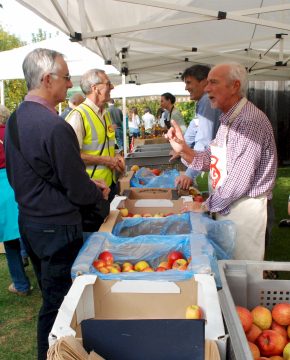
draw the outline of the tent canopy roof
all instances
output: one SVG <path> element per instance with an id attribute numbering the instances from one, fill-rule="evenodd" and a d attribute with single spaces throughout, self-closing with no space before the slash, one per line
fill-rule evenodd
<path id="1" fill-rule="evenodd" d="M 65 33 L 100 55 L 107 61 L 128 75 L 128 80 L 139 83 L 176 81 L 185 68 L 195 63 L 202 63 L 212 65 L 227 61 L 238 61 L 247 67 L 251 79 L 256 80 L 289 79 L 290 47 L 290 0 L 218 0 L 91 0 L 16 0 Z"/>
<path id="2" fill-rule="evenodd" d="M 88 70 L 92 68 L 99 68 L 105 70 L 108 75 L 115 77 L 120 78 L 118 70 L 111 65 L 104 65 L 104 60 L 98 55 L 80 44 L 71 42 L 68 38 L 62 37 L 55 38 L 52 38 L 10 50 L 0 52 L 0 80 L 23 79 L 24 77 L 22 66 L 23 61 L 27 54 L 36 48 L 46 48 L 54 50 L 64 54 L 71 75 L 74 83 L 78 83 L 81 75 Z"/>

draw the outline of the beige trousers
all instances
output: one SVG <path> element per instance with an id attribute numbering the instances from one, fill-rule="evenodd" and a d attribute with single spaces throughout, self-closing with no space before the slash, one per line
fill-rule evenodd
<path id="1" fill-rule="evenodd" d="M 235 224 L 237 233 L 234 254 L 234 260 L 257 260 L 259 261 L 264 259 L 265 245 L 265 236 L 267 221 L 267 196 L 262 196 L 255 198 L 248 198 L 250 197 L 243 198 L 235 202 L 231 208 L 230 213 L 224 216 L 216 213 L 216 220 L 232 220 Z"/>

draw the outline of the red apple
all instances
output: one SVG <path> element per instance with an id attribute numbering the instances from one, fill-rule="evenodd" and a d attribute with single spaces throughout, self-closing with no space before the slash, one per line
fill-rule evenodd
<path id="1" fill-rule="evenodd" d="M 272 316 L 273 318 L 278 324 L 288 326 L 286 325 L 290 325 L 290 304 L 288 303 L 281 303 L 275 305 L 272 310 Z"/>
<path id="2" fill-rule="evenodd" d="M 281 334 L 285 339 L 286 341 L 287 339 L 287 331 L 285 327 L 281 325 L 279 325 L 276 321 L 272 321 L 271 328 L 271 330 L 273 330 Z"/>
<path id="3" fill-rule="evenodd" d="M 106 266 L 106 262 L 103 260 L 99 259 L 95 259 L 93 263 L 93 265 L 97 270 L 102 267 Z"/>
<path id="4" fill-rule="evenodd" d="M 260 306 L 256 306 L 251 312 L 253 317 L 253 322 L 259 327 L 263 330 L 269 329 L 271 325 L 272 321 L 272 318 L 271 311 L 265 307 L 258 305 Z"/>
<path id="5" fill-rule="evenodd" d="M 157 267 L 155 271 L 158 272 L 162 272 L 168 270 L 166 268 L 162 267 Z"/>
<path id="6" fill-rule="evenodd" d="M 287 333 L 289 340 L 290 338 L 290 325 L 288 325 L 287 329 Z"/>
<path id="7" fill-rule="evenodd" d="M 236 310 L 240 319 L 242 326 L 245 332 L 248 332 L 250 329 L 252 325 L 253 321 L 253 317 L 251 313 L 247 308 L 240 306 L 236 306 Z"/>
<path id="8" fill-rule="evenodd" d="M 138 165 L 134 165 L 130 167 L 132 168 L 130 170 L 135 172 L 139 170 L 139 166 Z"/>
<path id="9" fill-rule="evenodd" d="M 258 326 L 253 323 L 248 332 L 246 332 L 246 334 L 247 340 L 254 343 L 259 335 L 263 332 L 262 331 Z"/>
<path id="10" fill-rule="evenodd" d="M 106 268 L 111 272 L 109 273 L 113 273 L 117 274 L 115 273 L 120 273 L 121 271 L 120 267 L 113 266 L 115 265 L 113 264 L 111 265 L 107 265 Z"/>
<path id="11" fill-rule="evenodd" d="M 133 263 L 132 265 L 130 262 L 124 262 L 122 265 L 122 272 L 129 272 L 134 269 Z"/>
<path id="12" fill-rule="evenodd" d="M 202 196 L 201 195 L 198 195 L 194 196 L 194 201 L 199 202 L 203 202 L 204 200 Z"/>
<path id="13" fill-rule="evenodd" d="M 259 347 L 260 351 L 263 356 L 269 356 L 280 355 L 282 352 L 286 344 L 286 342 L 282 335 L 272 330 L 264 330 L 259 336 L 256 341 L 257 346 Z"/>
<path id="14" fill-rule="evenodd" d="M 120 208 L 119 210 L 122 217 L 127 217 L 129 213 L 128 209 L 126 208 Z"/>
<path id="15" fill-rule="evenodd" d="M 113 263 L 114 262 L 114 258 L 111 252 L 109 251 L 102 251 L 104 252 L 100 253 L 98 258 L 101 260 L 104 260 L 108 265 Z"/>
<path id="16" fill-rule="evenodd" d="M 152 217 L 152 214 L 150 213 L 146 213 L 141 216 L 145 217 Z"/>
<path id="17" fill-rule="evenodd" d="M 173 251 L 168 254 L 168 263 L 170 267 L 171 267 L 175 260 L 180 259 L 184 259 L 184 256 L 182 252 L 178 251 Z"/>
<path id="18" fill-rule="evenodd" d="M 286 360 L 290 360 L 290 343 L 288 343 L 283 350 L 283 358 Z"/>
<path id="19" fill-rule="evenodd" d="M 197 305 L 188 305 L 186 309 L 186 313 L 185 315 L 186 319 L 202 319 L 203 315 L 202 309 Z"/>
<path id="20" fill-rule="evenodd" d="M 253 359 L 255 360 L 259 358 L 260 356 L 260 351 L 258 347 L 258 346 L 253 343 L 248 341 L 248 344 L 250 349 L 252 353 Z"/>
<path id="21" fill-rule="evenodd" d="M 141 271 L 143 272 L 154 272 L 154 270 L 149 266 L 147 267 L 146 268 Z"/>
<path id="22" fill-rule="evenodd" d="M 143 217 L 139 214 L 135 214 L 131 217 L 136 218 L 140 218 Z"/>
<path id="23" fill-rule="evenodd" d="M 102 267 L 98 269 L 98 271 L 104 274 L 107 274 L 111 271 L 106 267 Z"/>
<path id="24" fill-rule="evenodd" d="M 186 270 L 187 268 L 187 260 L 183 259 L 178 259 L 174 261 L 172 265 L 172 269 L 177 270 Z"/>
<path id="25" fill-rule="evenodd" d="M 158 267 L 162 267 L 166 269 L 167 270 L 171 269 L 170 268 L 170 267 L 167 261 L 162 261 L 158 266 Z"/>
<path id="26" fill-rule="evenodd" d="M 157 169 L 152 169 L 151 171 L 154 175 L 159 176 L 161 172 L 161 170 Z"/>
<path id="27" fill-rule="evenodd" d="M 134 270 L 141 272 L 145 269 L 149 267 L 150 267 L 148 263 L 146 261 L 142 260 L 138 262 L 134 265 Z"/>

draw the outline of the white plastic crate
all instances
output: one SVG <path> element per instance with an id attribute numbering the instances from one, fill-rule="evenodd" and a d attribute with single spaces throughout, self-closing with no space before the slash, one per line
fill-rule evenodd
<path id="1" fill-rule="evenodd" d="M 236 305 L 243 306 L 251 309 L 258 305 L 267 306 L 270 310 L 276 303 L 286 302 L 290 303 L 290 280 L 268 279 L 264 279 L 264 271 L 290 271 L 290 262 L 276 262 L 266 261 L 262 262 L 252 261 L 223 260 L 218 262 L 222 288 L 219 292 L 220 304 L 228 332 L 230 337 L 230 341 L 229 359 L 244 360 L 252 359 L 252 355 L 248 346 L 246 337 L 235 308 Z"/>

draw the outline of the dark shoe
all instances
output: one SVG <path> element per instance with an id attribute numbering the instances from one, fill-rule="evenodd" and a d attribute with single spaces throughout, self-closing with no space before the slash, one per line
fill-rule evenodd
<path id="1" fill-rule="evenodd" d="M 279 224 L 279 227 L 290 227 L 290 219 L 282 219 Z"/>
<path id="2" fill-rule="evenodd" d="M 23 266 L 25 267 L 29 266 L 29 260 L 27 256 L 23 257 L 22 258 Z"/>
<path id="3" fill-rule="evenodd" d="M 26 296 L 30 294 L 31 290 L 33 290 L 33 288 L 34 287 L 30 286 L 30 289 L 26 291 L 19 291 L 15 288 L 14 283 L 11 283 L 8 288 L 8 291 L 14 294 L 21 296 Z"/>

